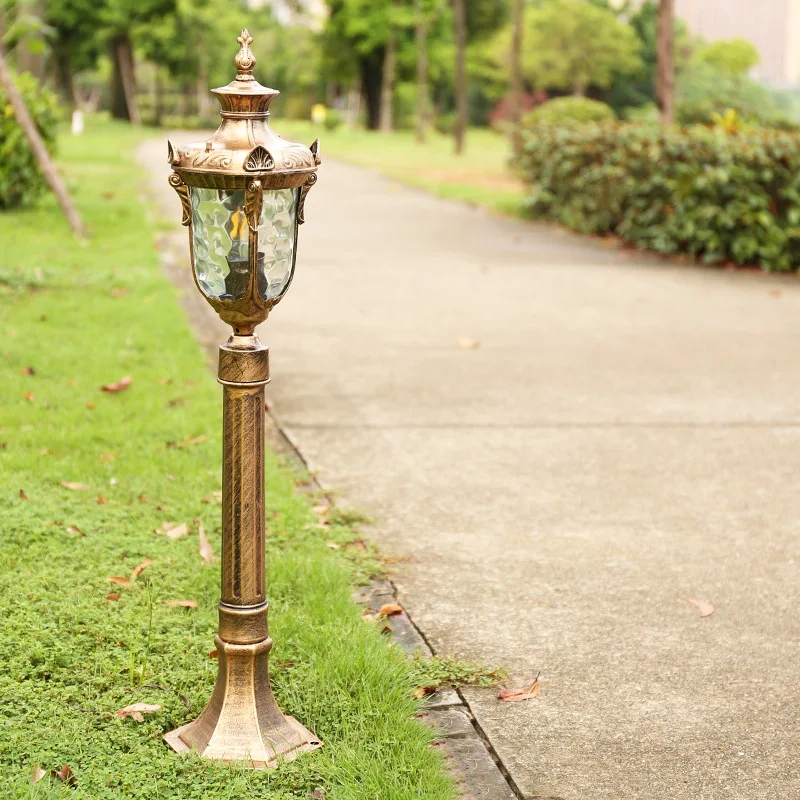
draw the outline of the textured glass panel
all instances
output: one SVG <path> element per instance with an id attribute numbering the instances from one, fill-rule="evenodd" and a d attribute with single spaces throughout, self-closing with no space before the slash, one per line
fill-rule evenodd
<path id="1" fill-rule="evenodd" d="M 266 298 L 274 299 L 280 295 L 290 280 L 294 264 L 297 227 L 297 204 L 299 196 L 299 189 L 264 190 L 263 203 L 258 233 L 259 259 L 259 268 L 266 281 Z M 259 281 L 259 291 L 263 294 L 263 284 Z"/>
<path id="2" fill-rule="evenodd" d="M 203 292 L 210 297 L 238 299 L 244 296 L 247 286 L 248 262 L 248 227 L 243 207 L 244 201 L 244 192 L 191 187 L 192 225 L 194 257 L 194 267 L 198 282 Z"/>

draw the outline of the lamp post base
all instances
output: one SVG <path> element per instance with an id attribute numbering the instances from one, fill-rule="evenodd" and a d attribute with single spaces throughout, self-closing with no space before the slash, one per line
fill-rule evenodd
<path id="1" fill-rule="evenodd" d="M 177 752 L 196 751 L 201 757 L 226 763 L 242 763 L 255 769 L 265 769 L 277 766 L 280 761 L 292 760 L 300 753 L 321 747 L 320 740 L 295 720 L 281 712 L 270 689 L 268 675 L 268 660 L 272 642 L 269 638 L 253 644 L 232 644 L 215 637 L 219 658 L 219 671 L 214 691 L 207 707 L 197 719 L 165 735 L 164 740 Z"/>

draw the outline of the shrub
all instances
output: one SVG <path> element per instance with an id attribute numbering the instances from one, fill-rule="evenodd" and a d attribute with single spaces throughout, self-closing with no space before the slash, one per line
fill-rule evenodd
<path id="1" fill-rule="evenodd" d="M 458 116 L 456 112 L 447 112 L 437 116 L 434 121 L 434 127 L 440 134 L 447 135 L 453 135 L 455 131 Z"/>
<path id="2" fill-rule="evenodd" d="M 614 120 L 616 116 L 612 108 L 605 103 L 588 98 L 576 96 L 570 96 L 551 99 L 537 106 L 529 112 L 525 114 L 522 121 L 523 127 L 528 128 L 542 124 L 552 124 L 556 125 L 571 122 L 602 122 Z"/>
<path id="3" fill-rule="evenodd" d="M 339 110 L 332 108 L 328 108 L 325 115 L 324 124 L 325 130 L 333 131 L 340 127 L 344 122 L 344 118 L 342 114 Z"/>
<path id="4" fill-rule="evenodd" d="M 800 134 L 773 130 L 746 130 L 735 135 L 702 127 L 682 129 L 640 124 L 609 123 L 536 128 L 528 132 L 520 169 L 529 187 L 528 205 L 533 215 L 550 217 L 575 230 L 593 234 L 614 234 L 638 246 L 664 253 L 686 252 L 710 262 L 731 260 L 739 264 L 758 263 L 768 269 L 786 270 L 800 267 Z"/>
<path id="5" fill-rule="evenodd" d="M 0 87 L 0 209 L 9 208 L 31 204 L 46 187 L 46 183 L 23 131 L 17 122 L 5 91 Z M 55 146 L 58 121 L 58 106 L 54 95 L 42 87 L 28 72 L 14 77 L 14 81 L 48 149 L 52 152 Z"/>

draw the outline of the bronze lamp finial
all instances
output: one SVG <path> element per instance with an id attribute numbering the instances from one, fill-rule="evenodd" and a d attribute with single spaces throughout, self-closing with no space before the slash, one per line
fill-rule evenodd
<path id="1" fill-rule="evenodd" d="M 235 65 L 238 71 L 237 80 L 254 80 L 252 73 L 256 60 L 250 48 L 253 40 L 246 28 L 244 28 L 237 40 L 240 45 L 240 48 L 234 60 Z"/>

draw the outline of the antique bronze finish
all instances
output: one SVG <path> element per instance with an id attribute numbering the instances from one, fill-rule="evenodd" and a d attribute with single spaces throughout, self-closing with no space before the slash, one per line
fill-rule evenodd
<path id="1" fill-rule="evenodd" d="M 238 40 L 241 46 L 235 61 L 239 74 L 228 86 L 214 90 L 222 104 L 222 125 L 207 142 L 176 148 L 169 142 L 169 160 L 175 170 L 169 180 L 181 198 L 184 226 L 193 224 L 189 187 L 245 190 L 245 212 L 249 229 L 249 272 L 246 296 L 237 301 L 206 297 L 222 318 L 235 329 L 228 342 L 220 347 L 218 378 L 223 387 L 222 572 L 218 635 L 214 638 L 219 657 L 218 676 L 210 702 L 198 718 L 164 737 L 178 753 L 194 749 L 202 757 L 225 762 L 243 762 L 254 768 L 266 768 L 322 745 L 315 735 L 279 709 L 269 685 L 268 662 L 272 641 L 268 633 L 265 567 L 264 435 L 265 386 L 269 380 L 268 350 L 254 333 L 255 326 L 265 320 L 288 286 L 273 300 L 264 300 L 257 291 L 258 227 L 264 189 L 301 188 L 297 212 L 300 222 L 305 195 L 315 181 L 319 157 L 318 143 L 309 148 L 284 141 L 270 130 L 267 120 L 269 103 L 278 92 L 257 84 L 252 74 L 255 60 L 249 48 L 252 41 L 245 29 Z"/>

